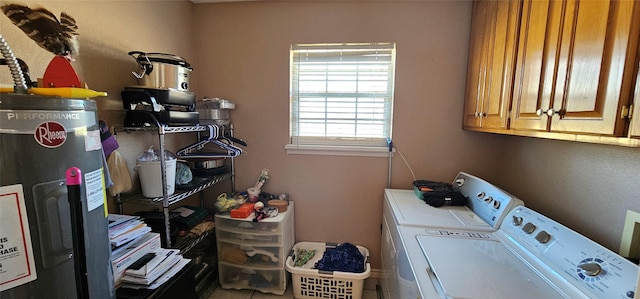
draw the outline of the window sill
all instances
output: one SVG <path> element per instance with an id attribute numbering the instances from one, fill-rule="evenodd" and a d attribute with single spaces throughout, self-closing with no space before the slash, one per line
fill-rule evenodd
<path id="1" fill-rule="evenodd" d="M 377 157 L 389 157 L 389 152 L 388 147 L 373 147 L 351 146 L 338 146 L 316 145 L 304 145 L 288 144 L 284 146 L 288 154 L 311 155 L 322 155 L 345 156 Z"/>

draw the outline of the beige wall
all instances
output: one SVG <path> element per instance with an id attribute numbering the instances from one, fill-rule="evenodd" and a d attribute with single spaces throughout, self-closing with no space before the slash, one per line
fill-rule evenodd
<path id="1" fill-rule="evenodd" d="M 489 151 L 499 145 L 499 137 L 469 133 L 461 131 L 462 103 L 464 96 L 471 2 L 457 1 L 384 1 L 380 2 L 318 1 L 254 2 L 198 5 L 194 12 L 198 67 L 195 71 L 200 95 L 228 98 L 238 105 L 232 113 L 237 135 L 248 142 L 247 155 L 237 159 L 238 186 L 251 187 L 263 167 L 269 169 L 271 177 L 265 188 L 270 193 L 288 192 L 296 203 L 296 241 L 314 241 L 351 242 L 367 247 L 371 252 L 373 268 L 379 268 L 379 253 L 382 195 L 387 183 L 388 158 L 374 158 L 300 155 L 287 155 L 284 149 L 289 140 L 289 46 L 294 43 L 391 41 L 397 43 L 397 57 L 393 141 L 409 162 L 418 179 L 451 180 L 459 170 L 466 170 L 484 176 L 492 171 L 491 163 L 497 155 Z M 410 188 L 413 178 L 400 156 L 393 159 L 393 188 Z"/>
<path id="2" fill-rule="evenodd" d="M 471 5 L 469 1 L 282 1 L 198 4 L 180 1 L 27 1 L 43 5 L 57 14 L 64 10 L 77 19 L 80 33 L 80 54 L 73 64 L 81 78 L 93 89 L 108 91 L 109 97 L 97 99 L 100 117 L 113 125 L 121 124 L 123 114 L 119 94 L 124 86 L 136 83 L 131 73 L 137 65 L 126 53 L 132 50 L 173 53 L 184 57 L 194 65 L 191 84 L 198 97 L 224 97 L 236 103 L 237 109 L 232 114 L 237 136 L 248 142 L 247 154 L 237 159 L 237 187 L 241 190 L 253 185 L 262 168 L 270 169 L 270 178 L 264 191 L 275 193 L 287 192 L 296 203 L 296 241 L 350 242 L 367 247 L 371 252 L 372 268 L 379 268 L 379 241 L 383 190 L 386 186 L 388 159 L 328 156 L 287 155 L 283 147 L 288 141 L 288 50 L 291 43 L 393 41 L 397 43 L 397 61 L 393 140 L 419 179 L 450 181 L 461 170 L 486 178 L 522 198 L 525 202 L 615 250 L 619 243 L 624 212 L 628 209 L 638 210 L 639 152 L 633 149 L 466 132 L 461 129 Z M 39 48 L 3 16 L 0 20 L 1 31 L 16 55 L 29 63 L 33 78 L 41 77 L 52 56 Z M 392 188 L 410 188 L 413 176 L 397 153 L 393 159 Z M 118 136 L 129 159 L 156 139 L 138 136 Z M 223 189 L 215 188 L 205 194 L 210 203 Z M 11 83 L 7 75 L 0 73 L 0 83 Z M 182 142 L 170 139 L 172 150 Z"/>
<path id="3" fill-rule="evenodd" d="M 521 197 L 527 205 L 566 225 L 613 250 L 618 252 L 623 229 L 626 211 L 632 210 L 640 213 L 640 149 L 552 140 L 544 140 L 521 137 L 508 137 L 505 141 L 505 153 L 496 181 L 499 185 Z"/>

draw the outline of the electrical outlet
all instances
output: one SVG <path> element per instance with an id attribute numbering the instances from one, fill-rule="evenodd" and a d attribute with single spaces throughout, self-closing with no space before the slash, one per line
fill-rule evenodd
<path id="1" fill-rule="evenodd" d="M 620 255 L 625 257 L 634 258 L 640 258 L 640 213 L 628 210 L 627 211 L 620 248 Z"/>

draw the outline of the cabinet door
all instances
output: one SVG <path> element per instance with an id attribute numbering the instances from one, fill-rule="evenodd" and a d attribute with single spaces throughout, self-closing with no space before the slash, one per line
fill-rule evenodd
<path id="1" fill-rule="evenodd" d="M 637 1 L 572 0 L 565 2 L 561 46 L 558 59 L 557 78 L 553 103 L 553 111 L 557 113 L 552 116 L 551 131 L 588 133 L 619 136 L 624 134 L 625 120 L 620 117 L 621 106 L 627 104 L 632 92 L 632 83 L 637 41 L 638 30 L 633 18 L 637 18 Z"/>
<path id="2" fill-rule="evenodd" d="M 465 127 L 500 128 L 507 128 L 509 105 L 511 98 L 511 90 L 513 79 L 513 71 L 515 58 L 517 27 L 519 20 L 520 1 L 476 1 L 474 4 L 470 44 L 468 76 L 464 120 Z"/>
<path id="3" fill-rule="evenodd" d="M 488 47 L 489 53 L 487 58 L 486 91 L 482 109 L 482 128 L 507 128 L 507 124 L 509 117 L 509 110 L 512 97 L 512 88 L 514 72 L 518 22 L 519 24 L 520 17 L 520 1 L 489 1 L 489 7 L 491 22 Z"/>
<path id="4" fill-rule="evenodd" d="M 512 129 L 537 130 L 548 131 L 549 118 L 544 114 L 539 112 L 545 111 L 550 107 L 554 76 L 556 51 L 558 47 L 560 19 L 562 10 L 561 2 L 544 0 L 524 0 L 522 6 L 521 26 L 519 36 L 518 53 L 510 125 Z"/>
<path id="5" fill-rule="evenodd" d="M 485 46 L 487 38 L 489 37 L 485 36 L 488 19 L 487 13 L 488 1 L 476 1 L 473 5 L 472 19 L 470 37 L 469 55 L 465 102 L 463 123 L 465 128 L 477 128 L 481 127 L 481 122 L 480 113 L 485 91 L 486 61 L 487 50 Z"/>

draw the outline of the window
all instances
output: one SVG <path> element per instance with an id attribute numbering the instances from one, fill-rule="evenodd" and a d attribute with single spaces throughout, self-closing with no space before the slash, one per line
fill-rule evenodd
<path id="1" fill-rule="evenodd" d="M 391 138 L 391 132 L 394 82 L 395 43 L 368 43 L 366 44 L 299 44 L 291 46 L 291 67 L 290 90 L 291 103 L 290 118 L 290 129 L 291 143 L 286 147 L 289 153 L 301 150 L 312 150 L 316 152 L 325 150 L 334 151 L 384 152 L 387 148 L 387 140 Z"/>

